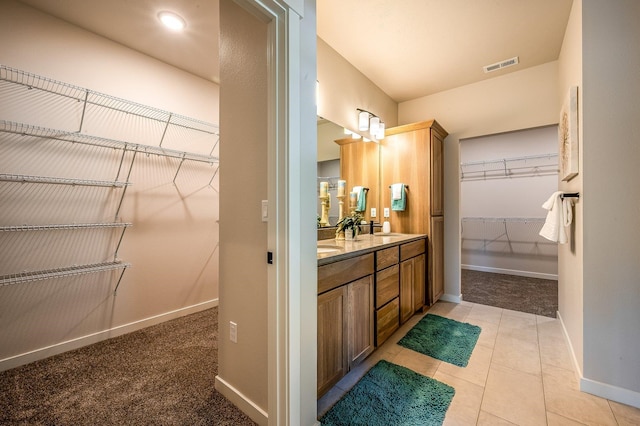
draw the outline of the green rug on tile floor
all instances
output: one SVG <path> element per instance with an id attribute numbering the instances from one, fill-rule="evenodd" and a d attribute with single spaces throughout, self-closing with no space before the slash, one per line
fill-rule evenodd
<path id="1" fill-rule="evenodd" d="M 454 388 L 431 378 L 422 375 L 404 367 L 381 360 L 364 375 L 357 384 L 320 419 L 322 426 L 375 426 L 442 425 L 447 410 L 455 393 Z"/>
<path id="2" fill-rule="evenodd" d="M 466 367 L 479 336 L 481 329 L 480 327 L 431 314 L 427 314 L 397 343 L 401 346 L 460 367 Z"/>

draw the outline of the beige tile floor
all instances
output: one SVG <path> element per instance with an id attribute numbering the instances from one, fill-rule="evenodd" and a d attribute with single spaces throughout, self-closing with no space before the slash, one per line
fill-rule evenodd
<path id="1" fill-rule="evenodd" d="M 640 425 L 640 410 L 579 391 L 577 379 L 559 321 L 551 318 L 466 302 L 458 304 L 439 301 L 427 312 L 480 326 L 482 330 L 467 367 L 460 368 L 402 347 L 396 344 L 422 316 L 416 315 L 405 324 L 386 342 L 367 359 L 346 376 L 318 402 L 318 416 L 322 415 L 381 358 L 441 381 L 455 388 L 456 392 L 445 418 L 446 425 Z"/>

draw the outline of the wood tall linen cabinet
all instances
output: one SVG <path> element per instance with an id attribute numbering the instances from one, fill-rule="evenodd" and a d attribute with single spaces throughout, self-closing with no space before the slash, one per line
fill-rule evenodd
<path id="1" fill-rule="evenodd" d="M 406 190 L 406 206 L 404 211 L 391 211 L 389 220 L 392 232 L 405 233 L 419 233 L 428 235 L 427 262 L 427 284 L 424 305 L 432 305 L 444 294 L 444 240 L 443 165 L 443 141 L 448 134 L 434 119 L 387 129 L 385 138 L 380 143 L 380 211 L 385 207 L 391 208 L 391 185 L 395 183 L 403 183 L 408 186 Z"/>

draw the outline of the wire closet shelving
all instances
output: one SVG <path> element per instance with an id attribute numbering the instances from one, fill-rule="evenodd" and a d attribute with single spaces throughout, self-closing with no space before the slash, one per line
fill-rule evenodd
<path id="1" fill-rule="evenodd" d="M 461 222 L 461 237 L 464 250 L 485 251 L 496 251 L 514 253 L 529 252 L 531 255 L 543 247 L 552 247 L 554 244 L 540 236 L 539 232 L 545 222 L 545 218 L 535 217 L 462 217 Z"/>
<path id="2" fill-rule="evenodd" d="M 461 181 L 470 180 L 500 179 L 507 178 L 549 175 L 558 174 L 558 155 L 555 153 L 543 154 L 480 161 L 460 163 L 460 177 Z"/>
<path id="3" fill-rule="evenodd" d="M 40 141 L 60 141 L 75 146 L 109 148 L 122 151 L 114 180 L 87 179 L 10 173 L 0 173 L 0 182 L 24 184 L 86 186 L 112 188 L 121 190 L 114 222 L 98 223 L 40 224 L 0 225 L 0 233 L 51 231 L 64 231 L 68 230 L 122 228 L 113 256 L 113 261 L 68 266 L 0 275 L 0 286 L 101 272 L 106 272 L 121 269 L 115 289 L 120 285 L 124 271 L 132 265 L 121 261 L 116 257 L 126 229 L 133 224 L 117 221 L 126 191 L 137 154 L 179 159 L 173 179 L 174 185 L 185 160 L 216 166 L 207 185 L 211 186 L 219 169 L 219 158 L 213 155 L 219 143 L 219 128 L 214 124 L 77 86 L 0 64 L 0 94 L 7 103 L 22 98 L 29 108 L 37 108 L 38 104 L 63 104 L 68 101 L 82 108 L 76 128 L 64 130 L 9 120 L 0 120 L 0 135 L 6 134 L 25 142 Z M 155 145 L 108 138 L 83 133 L 89 114 L 115 114 L 124 117 L 134 117 L 154 123 L 155 128 L 162 129 Z M 177 150 L 164 146 L 171 128 L 195 135 L 211 144 L 207 154 Z M 127 180 L 118 180 L 124 167 Z M 129 163 L 125 165 L 125 158 L 129 158 Z"/>

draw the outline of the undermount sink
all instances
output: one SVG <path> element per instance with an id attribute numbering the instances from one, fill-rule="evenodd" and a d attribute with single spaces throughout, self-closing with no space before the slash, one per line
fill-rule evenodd
<path id="1" fill-rule="evenodd" d="M 317 248 L 317 253 L 331 253 L 339 251 L 343 248 L 339 246 L 327 245 L 319 245 Z"/>

